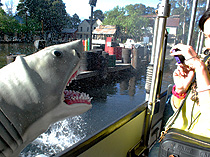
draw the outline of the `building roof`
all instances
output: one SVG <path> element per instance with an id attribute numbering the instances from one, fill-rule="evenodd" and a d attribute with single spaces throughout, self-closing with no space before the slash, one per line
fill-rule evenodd
<path id="1" fill-rule="evenodd" d="M 90 24 L 92 22 L 90 21 L 92 20 L 88 19 L 83 20 L 86 21 Z M 93 19 L 92 21 L 93 25 L 98 19 Z"/>
<path id="2" fill-rule="evenodd" d="M 114 25 L 100 25 L 100 26 L 93 30 L 93 34 L 108 34 L 106 35 L 111 34 L 115 34 L 117 30 L 116 26 Z"/>
<path id="3" fill-rule="evenodd" d="M 148 15 L 142 15 L 142 17 L 149 18 L 156 18 L 157 16 L 157 14 L 148 14 L 150 15 L 146 14 Z"/>
<path id="4" fill-rule="evenodd" d="M 181 16 L 177 15 L 171 15 L 168 19 L 167 17 L 167 21 L 166 26 L 169 27 L 178 27 L 179 25 L 180 18 L 179 17 Z M 151 14 L 153 15 L 142 15 L 142 17 L 149 18 L 149 19 L 153 19 L 157 17 L 157 15 L 155 14 Z"/>
<path id="5" fill-rule="evenodd" d="M 179 25 L 180 18 L 168 18 L 167 20 L 166 27 L 178 27 Z"/>
<path id="6" fill-rule="evenodd" d="M 78 30 L 76 29 L 71 29 L 65 28 L 60 32 L 64 33 L 68 33 L 71 34 L 76 32 Z"/>

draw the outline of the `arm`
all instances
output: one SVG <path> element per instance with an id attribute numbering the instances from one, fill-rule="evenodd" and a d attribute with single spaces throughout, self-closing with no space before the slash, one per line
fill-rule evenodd
<path id="1" fill-rule="evenodd" d="M 193 46 L 181 45 L 183 44 L 178 44 L 172 49 L 177 48 L 181 50 L 176 52 L 170 55 L 182 55 L 186 58 L 184 66 L 183 64 L 181 64 L 179 65 L 179 69 L 174 71 L 174 80 L 175 84 L 181 85 L 175 90 L 178 92 L 183 93 L 181 92 L 186 92 L 191 82 L 193 77 L 191 79 L 191 71 L 196 71 L 196 75 L 197 83 L 198 88 L 203 89 L 204 89 L 210 85 L 210 77 L 207 68 L 203 62 L 198 58 L 196 53 L 192 47 Z M 200 101 L 199 104 L 201 105 L 210 104 L 210 91 L 208 90 L 206 90 L 202 92 L 198 92 L 199 100 Z M 178 103 L 179 105 L 179 100 L 176 100 L 176 98 L 174 98 L 175 103 Z"/>
<path id="2" fill-rule="evenodd" d="M 209 73 L 206 66 L 204 62 L 200 61 L 200 59 L 196 58 L 194 60 L 194 67 L 196 72 L 196 76 L 198 89 L 199 103 L 201 105 L 205 105 L 203 106 L 208 107 L 210 103 L 210 90 L 206 90 L 207 88 L 210 84 L 210 78 Z"/>
<path id="3" fill-rule="evenodd" d="M 191 69 L 185 65 L 178 65 L 176 70 L 174 71 L 173 76 L 174 82 L 176 86 L 174 90 L 176 90 L 174 91 L 180 94 L 182 94 L 186 93 L 191 83 L 194 76 L 194 70 Z M 174 108 L 178 109 L 180 105 L 184 98 L 180 97 L 179 98 L 176 96 L 172 95 L 171 102 Z"/>

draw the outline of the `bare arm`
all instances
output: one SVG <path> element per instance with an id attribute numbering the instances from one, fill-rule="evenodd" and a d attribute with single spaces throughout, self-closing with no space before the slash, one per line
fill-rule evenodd
<path id="1" fill-rule="evenodd" d="M 175 92 L 182 93 L 186 92 L 191 82 L 193 77 L 192 73 L 196 72 L 196 76 L 197 84 L 198 89 L 206 89 L 210 84 L 210 77 L 206 66 L 205 63 L 200 60 L 192 47 L 190 46 L 180 44 L 178 45 L 177 45 L 172 49 L 177 48 L 179 49 L 182 50 L 172 54 L 173 55 L 183 55 L 185 58 L 185 64 L 180 64 L 176 70 L 174 72 L 174 76 L 173 74 L 175 84 L 176 84 L 177 87 Z M 210 108 L 208 104 L 210 104 L 210 91 L 208 90 L 204 90 L 206 91 L 198 92 L 199 102 L 199 104 Z M 174 105 L 176 108 L 180 106 L 180 104 L 181 100 L 173 96 L 172 101 L 174 101 Z"/>
<path id="2" fill-rule="evenodd" d="M 202 105 L 203 105 L 207 107 L 210 105 L 210 90 L 206 90 L 207 88 L 210 84 L 210 78 L 209 73 L 205 64 L 197 58 L 196 57 L 194 62 L 195 62 L 194 66 L 195 64 L 196 75 L 198 90 L 200 89 L 200 91 L 198 91 L 199 100 L 199 104 Z M 209 105 L 207 106 L 205 105 Z"/>

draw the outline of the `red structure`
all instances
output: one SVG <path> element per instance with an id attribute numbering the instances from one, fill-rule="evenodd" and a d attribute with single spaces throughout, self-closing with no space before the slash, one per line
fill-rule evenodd
<path id="1" fill-rule="evenodd" d="M 105 48 L 105 52 L 109 53 L 109 55 L 116 55 L 116 59 L 119 60 L 123 59 L 122 58 L 122 47 L 116 46 L 115 45 L 113 41 L 112 42 L 112 37 L 107 37 L 106 39 Z"/>

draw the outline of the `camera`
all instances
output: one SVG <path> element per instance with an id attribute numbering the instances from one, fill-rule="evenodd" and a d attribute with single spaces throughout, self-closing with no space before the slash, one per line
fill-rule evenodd
<path id="1" fill-rule="evenodd" d="M 185 57 L 182 55 L 174 55 L 175 58 L 178 64 L 182 64 L 180 63 L 184 64 Z M 182 51 L 179 49 L 173 49 L 171 53 L 177 52 L 178 51 Z"/>

